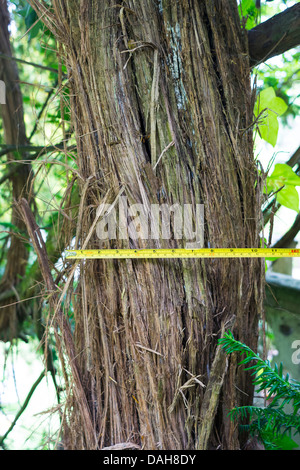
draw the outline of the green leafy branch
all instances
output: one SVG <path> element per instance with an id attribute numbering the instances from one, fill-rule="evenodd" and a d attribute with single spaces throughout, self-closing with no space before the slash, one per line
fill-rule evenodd
<path id="1" fill-rule="evenodd" d="M 260 137 L 274 147 L 277 141 L 279 126 L 278 117 L 283 115 L 287 110 L 288 106 L 282 98 L 276 96 L 273 87 L 267 87 L 260 92 L 257 98 L 254 109 L 255 120 Z M 298 212 L 299 210 L 299 195 L 296 186 L 300 186 L 300 178 L 288 164 L 277 163 L 273 172 L 266 180 L 266 191 L 270 197 L 276 195 L 277 202 L 282 205 Z"/>
<path id="2" fill-rule="evenodd" d="M 219 341 L 227 354 L 236 353 L 245 355 L 238 365 L 246 365 L 245 370 L 252 370 L 253 383 L 257 388 L 258 392 L 265 390 L 272 399 L 271 403 L 265 408 L 254 406 L 234 407 L 229 414 L 232 420 L 240 418 L 249 418 L 251 424 L 244 426 L 252 435 L 257 435 L 263 442 L 266 448 L 282 448 L 289 449 L 297 446 L 291 438 L 292 431 L 296 434 L 300 434 L 300 383 L 289 378 L 289 374 L 284 375 L 282 362 L 279 367 L 276 363 L 273 368 L 268 360 L 264 360 L 257 354 L 252 351 L 248 346 L 234 338 L 232 332 L 228 331 Z M 289 403 L 292 405 L 292 414 L 287 414 L 284 410 L 284 406 Z"/>
<path id="3" fill-rule="evenodd" d="M 283 425 L 285 426 L 286 430 L 294 428 L 300 433 L 300 416 L 292 414 L 288 415 L 283 412 L 281 408 L 275 408 L 272 406 L 266 408 L 262 408 L 255 406 L 244 406 L 231 409 L 230 415 L 233 420 L 239 417 L 244 418 L 248 418 L 252 421 L 254 417 L 256 420 L 255 425 L 250 425 L 249 428 L 255 431 L 258 425 L 260 429 L 264 426 L 266 431 L 273 431 L 278 434 L 279 434 Z"/>

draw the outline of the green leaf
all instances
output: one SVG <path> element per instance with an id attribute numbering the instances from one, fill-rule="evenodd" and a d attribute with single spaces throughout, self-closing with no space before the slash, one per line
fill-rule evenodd
<path id="1" fill-rule="evenodd" d="M 275 147 L 277 140 L 279 127 L 278 120 L 276 114 L 271 111 L 266 113 L 262 116 L 263 122 L 260 123 L 259 126 L 260 135 L 262 139 L 269 143 L 274 147 Z"/>
<path id="2" fill-rule="evenodd" d="M 295 187 L 296 186 L 300 186 L 300 177 L 294 172 L 290 166 L 286 164 L 281 164 L 276 164 L 273 172 L 267 179 L 267 188 L 268 192 L 280 190 L 277 194 L 277 200 L 280 204 L 293 210 L 298 211 L 299 209 L 299 195 Z"/>
<path id="3" fill-rule="evenodd" d="M 256 9 L 254 0 L 242 0 L 238 6 L 239 12 L 240 17 L 246 19 L 246 29 L 250 29 L 256 26 L 258 13 L 258 10 Z"/>
<path id="4" fill-rule="evenodd" d="M 255 106 L 259 114 L 263 109 L 267 108 L 271 110 L 278 115 L 282 115 L 287 109 L 287 105 L 282 98 L 277 97 L 273 87 L 269 87 L 264 89 L 259 93 Z"/>
<path id="5" fill-rule="evenodd" d="M 258 122 L 258 125 L 261 138 L 270 143 L 273 147 L 276 145 L 278 133 L 279 125 L 278 120 L 278 116 L 282 115 L 287 109 L 287 105 L 282 98 L 277 97 L 273 88 L 274 87 L 268 87 L 260 92 L 257 98 L 254 109 L 254 113 L 257 118 L 260 115 Z"/>
<path id="6" fill-rule="evenodd" d="M 290 185 L 287 185 L 277 193 L 277 201 L 282 205 L 297 212 L 299 211 L 299 196 L 298 192 L 294 186 Z"/>
<path id="7" fill-rule="evenodd" d="M 298 447 L 298 445 L 293 439 L 286 435 L 277 435 L 279 436 L 274 436 L 272 441 L 276 446 L 278 450 L 290 450 L 294 449 Z"/>
<path id="8" fill-rule="evenodd" d="M 9 222 L 1 222 L 0 225 L 6 228 L 11 229 L 11 231 L 15 231 L 16 233 L 20 233 L 20 229 L 15 225 Z"/>
<path id="9" fill-rule="evenodd" d="M 28 31 L 28 40 L 29 42 L 38 35 L 42 25 L 41 21 L 36 21 L 38 20 L 38 16 L 34 9 L 29 5 L 28 5 L 26 9 L 25 22 L 26 27 Z"/>
<path id="10" fill-rule="evenodd" d="M 270 183 L 276 182 L 277 189 L 285 184 L 297 186 L 300 186 L 300 178 L 292 169 L 289 165 L 285 164 L 277 163 L 275 166 L 274 170 L 271 175 L 267 178 L 268 182 L 272 182 Z"/>

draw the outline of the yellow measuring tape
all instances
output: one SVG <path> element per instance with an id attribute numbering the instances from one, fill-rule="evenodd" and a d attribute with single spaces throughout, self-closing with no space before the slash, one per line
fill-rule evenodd
<path id="1" fill-rule="evenodd" d="M 66 251 L 66 259 L 140 259 L 197 258 L 270 258 L 300 257 L 300 249 L 296 249 L 280 248 L 276 249 L 272 248 L 204 248 L 200 249 L 113 249 L 91 250 L 72 250 Z"/>

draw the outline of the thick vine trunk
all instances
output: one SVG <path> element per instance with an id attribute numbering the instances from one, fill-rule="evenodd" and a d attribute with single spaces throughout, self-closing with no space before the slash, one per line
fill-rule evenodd
<path id="1" fill-rule="evenodd" d="M 78 146 L 77 164 L 81 178 L 81 202 L 78 215 L 76 245 L 82 247 L 94 222 L 98 206 L 103 202 L 113 203 L 122 187 L 129 203 L 158 204 L 204 204 L 205 228 L 205 247 L 259 247 L 260 201 L 256 183 L 257 173 L 254 162 L 251 129 L 253 104 L 246 34 L 241 30 L 235 1 L 217 0 L 162 2 L 131 0 L 117 4 L 107 1 L 52 0 L 53 9 L 42 17 L 64 46 L 65 62 L 69 69 L 72 111 Z M 79 283 L 73 297 L 75 329 L 74 338 L 81 379 L 89 407 L 95 437 L 85 430 L 85 416 L 72 393 L 64 429 L 65 447 L 72 449 L 93 449 L 130 441 L 146 449 L 237 449 L 242 447 L 243 439 L 227 415 L 232 406 L 251 403 L 253 389 L 248 375 L 238 368 L 234 358 L 229 361 L 216 345 L 222 331 L 230 326 L 237 338 L 256 350 L 259 318 L 262 308 L 264 267 L 260 260 L 216 260 L 142 260 L 88 261 L 80 263 Z M 88 244 L 89 248 L 110 247 L 184 247 L 184 241 L 166 240 L 100 242 L 94 230 Z M 31 5 L 44 14 L 45 5 L 33 0 Z M 170 148 L 159 157 L 172 141 Z"/>

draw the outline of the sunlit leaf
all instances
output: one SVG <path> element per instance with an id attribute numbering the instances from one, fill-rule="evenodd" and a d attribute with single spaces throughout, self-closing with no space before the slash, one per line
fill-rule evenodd
<path id="1" fill-rule="evenodd" d="M 272 173 L 267 179 L 267 185 L 274 185 L 274 188 L 278 189 L 282 186 L 286 184 L 296 186 L 300 186 L 300 178 L 293 170 L 288 164 L 277 163 L 274 168 Z"/>
<path id="2" fill-rule="evenodd" d="M 259 117 L 258 121 L 258 125 L 261 138 L 275 147 L 277 140 L 279 126 L 278 121 L 278 116 L 281 116 L 287 110 L 287 106 L 283 99 L 277 97 L 273 88 L 269 87 L 260 92 L 257 98 L 256 105 L 255 103 L 254 113 L 256 117 Z"/>
<path id="3" fill-rule="evenodd" d="M 300 177 L 294 172 L 290 166 L 286 164 L 281 164 L 276 164 L 273 172 L 267 179 L 267 188 L 268 192 L 278 191 L 276 195 L 278 203 L 284 206 L 293 210 L 298 211 L 299 209 L 299 195 L 296 186 L 300 186 Z"/>

